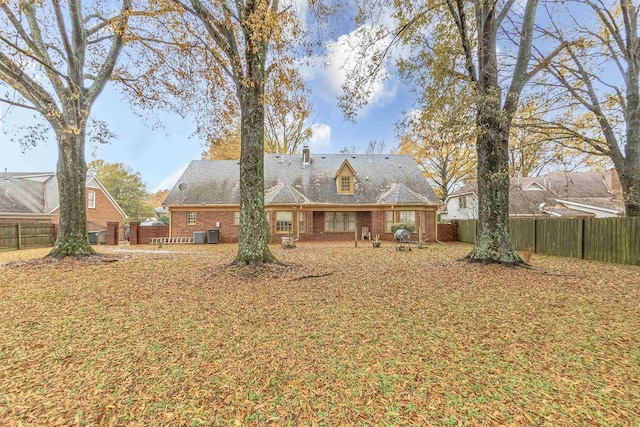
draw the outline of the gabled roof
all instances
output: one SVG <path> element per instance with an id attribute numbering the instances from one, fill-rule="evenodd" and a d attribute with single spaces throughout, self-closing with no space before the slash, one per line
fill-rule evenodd
<path id="1" fill-rule="evenodd" d="M 428 200 L 423 196 L 416 193 L 401 183 L 397 183 L 385 194 L 379 199 L 379 203 L 384 204 L 428 204 Z"/>
<path id="2" fill-rule="evenodd" d="M 265 205 L 276 205 L 299 204 L 303 204 L 308 201 L 300 192 L 296 190 L 290 185 L 280 185 L 273 188 L 265 195 Z"/>
<path id="3" fill-rule="evenodd" d="M 560 198 L 611 198 L 612 194 L 606 183 L 604 174 L 599 172 L 554 172 L 546 175 L 547 185 L 550 190 Z"/>
<path id="4" fill-rule="evenodd" d="M 333 178 L 336 179 L 342 171 L 345 168 L 349 169 L 350 172 L 352 176 L 356 176 L 357 172 L 355 170 L 351 165 L 347 159 L 345 159 L 342 164 L 336 171 Z"/>
<path id="5" fill-rule="evenodd" d="M 31 214 L 42 214 L 51 215 L 59 206 L 59 188 L 56 174 L 52 172 L 14 172 L 0 175 L 0 213 Z M 122 216 L 126 218 L 126 214 L 95 176 L 87 176 L 85 185 L 100 188 Z"/>
<path id="6" fill-rule="evenodd" d="M 624 213 L 624 203 L 620 200 L 615 200 L 611 191 L 606 183 L 604 174 L 600 172 L 555 172 L 539 177 L 530 177 L 510 178 L 510 215 L 523 215 L 540 214 L 540 207 L 544 205 L 544 212 L 551 214 L 564 214 L 572 216 L 579 216 L 576 209 L 570 209 L 566 206 L 559 207 L 558 203 L 568 202 L 571 207 L 589 207 L 619 214 Z M 471 180 L 450 195 L 447 199 L 470 193 L 477 196 L 477 180 Z"/>
<path id="7" fill-rule="evenodd" d="M 440 202 L 414 160 L 408 155 L 371 154 L 355 155 L 333 154 L 312 154 L 310 165 L 303 165 L 301 156 L 292 155 L 265 154 L 264 160 L 265 196 L 265 204 L 291 204 L 364 205 L 387 204 L 418 204 L 439 205 Z M 206 205 L 239 205 L 239 162 L 226 160 L 217 161 L 193 160 L 163 202 L 165 206 Z M 356 174 L 353 194 L 342 195 L 338 194 L 335 182 L 336 174 L 345 163 L 345 159 Z M 183 190 L 178 189 L 184 183 Z M 391 199 L 384 199 L 390 195 Z"/>

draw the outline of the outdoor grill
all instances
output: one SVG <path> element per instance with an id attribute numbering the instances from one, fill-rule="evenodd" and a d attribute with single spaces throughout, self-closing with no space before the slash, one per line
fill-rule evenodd
<path id="1" fill-rule="evenodd" d="M 396 250 L 402 250 L 407 249 L 411 252 L 410 231 L 403 229 L 397 229 L 394 235 L 395 246 Z"/>

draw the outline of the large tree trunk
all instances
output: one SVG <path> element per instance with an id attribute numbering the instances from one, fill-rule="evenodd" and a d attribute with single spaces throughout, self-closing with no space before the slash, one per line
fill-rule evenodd
<path id="1" fill-rule="evenodd" d="M 509 189 L 510 185 L 509 170 L 509 132 L 520 91 L 512 92 L 511 87 L 507 94 L 504 109 L 502 105 L 502 91 L 498 81 L 498 68 L 495 23 L 495 9 L 487 4 L 488 9 L 478 8 L 476 3 L 478 17 L 483 16 L 484 24 L 479 29 L 478 55 L 479 77 L 477 88 L 477 124 L 479 132 L 476 142 L 478 165 L 478 231 L 474 247 L 468 257 L 472 262 L 495 263 L 510 265 L 523 264 L 522 260 L 514 249 L 509 232 Z M 527 2 L 528 15 L 532 13 L 531 6 L 535 10 L 534 2 Z M 514 79 L 522 77 L 514 71 Z"/>
<path id="2" fill-rule="evenodd" d="M 480 114 L 479 121 L 482 131 L 477 140 L 478 170 L 478 231 L 474 248 L 468 257 L 471 261 L 489 263 L 500 263 L 510 265 L 521 264 L 522 260 L 514 249 L 509 233 L 509 196 L 508 129 L 504 129 L 498 118 L 500 112 L 496 111 L 493 115 L 485 111 Z"/>
<path id="3" fill-rule="evenodd" d="M 58 234 L 55 244 L 49 255 L 53 257 L 76 256 L 90 255 L 94 253 L 88 239 L 86 221 L 86 164 L 84 152 L 85 144 L 85 138 L 84 127 L 77 134 L 62 130 L 56 131 L 58 143 L 58 155 L 57 172 L 60 200 L 60 220 Z"/>
<path id="4" fill-rule="evenodd" d="M 259 265 L 274 262 L 275 258 L 268 247 L 270 236 L 264 205 L 264 120 L 263 85 L 256 84 L 252 87 L 245 88 L 240 94 L 241 114 L 241 146 L 240 171 L 240 228 L 238 252 L 233 264 L 240 265 Z"/>
<path id="5" fill-rule="evenodd" d="M 626 216 L 640 216 L 640 92 L 637 68 L 630 67 L 627 77 L 628 81 L 627 86 L 626 134 L 627 138 L 625 152 L 624 168 L 619 172 L 625 203 Z"/>

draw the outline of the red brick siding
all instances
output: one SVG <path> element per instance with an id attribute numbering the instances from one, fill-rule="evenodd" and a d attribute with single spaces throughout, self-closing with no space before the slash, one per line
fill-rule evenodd
<path id="1" fill-rule="evenodd" d="M 210 211 L 193 209 L 196 213 L 196 221 L 195 225 L 187 225 L 187 213 L 190 210 L 176 211 L 170 209 L 171 227 L 171 237 L 193 237 L 193 232 L 197 232 L 206 231 L 210 229 L 216 228 L 216 222 L 220 222 L 220 243 L 226 243 L 237 242 L 239 234 L 239 226 L 233 224 L 233 211 Z"/>
<path id="2" fill-rule="evenodd" d="M 118 237 L 120 241 L 124 240 L 125 219 L 119 212 L 106 195 L 98 188 L 86 188 L 86 201 L 87 231 L 106 231 L 108 222 L 119 222 Z M 95 208 L 88 208 L 88 198 L 89 191 L 95 191 L 96 195 L 96 199 Z M 54 223 L 59 225 L 59 208 L 53 212 L 55 216 Z"/>
<path id="3" fill-rule="evenodd" d="M 457 233 L 455 232 L 455 228 L 454 224 L 438 224 L 438 240 L 442 242 L 457 241 Z"/>
<path id="4" fill-rule="evenodd" d="M 138 226 L 138 234 L 137 236 L 138 244 L 151 244 L 151 238 L 162 237 L 169 237 L 169 226 L 165 225 L 160 226 Z"/>
<path id="5" fill-rule="evenodd" d="M 216 222 L 220 222 L 220 233 L 221 243 L 238 242 L 239 226 L 233 225 L 233 211 L 227 211 L 197 210 L 203 208 L 194 208 L 196 215 L 196 225 L 187 225 L 187 210 L 171 210 L 171 235 L 175 237 L 192 237 L 194 231 L 205 231 L 215 227 Z M 338 240 L 345 241 L 354 239 L 354 232 L 324 232 L 324 211 L 302 211 L 297 214 L 305 216 L 305 232 L 298 233 L 298 223 L 295 210 L 284 208 L 280 209 L 269 209 L 269 227 L 272 243 L 279 243 L 286 233 L 276 233 L 276 211 L 289 211 L 293 213 L 293 235 L 301 241 L 327 241 Z M 369 227 L 372 236 L 379 235 L 382 240 L 393 240 L 393 233 L 384 233 L 384 211 L 360 211 L 356 214 L 358 238 L 361 239 L 361 227 Z M 411 238 L 418 239 L 418 226 L 422 226 L 422 239 L 428 241 L 435 241 L 436 212 L 434 207 L 433 209 L 416 211 L 416 231 Z"/>

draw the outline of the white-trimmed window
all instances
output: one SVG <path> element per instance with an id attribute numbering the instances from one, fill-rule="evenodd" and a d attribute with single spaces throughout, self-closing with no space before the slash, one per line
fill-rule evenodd
<path id="1" fill-rule="evenodd" d="M 325 232 L 338 232 L 355 231 L 356 221 L 356 212 L 325 212 Z"/>
<path id="2" fill-rule="evenodd" d="M 399 222 L 402 223 L 411 224 L 415 225 L 415 211 L 399 211 L 398 214 Z"/>
<path id="3" fill-rule="evenodd" d="M 392 211 L 385 211 L 385 232 L 391 232 L 391 227 L 394 222 L 394 212 Z"/>
<path id="4" fill-rule="evenodd" d="M 276 233 L 289 233 L 292 229 L 292 225 L 293 217 L 292 212 L 288 211 L 277 211 L 276 214 Z"/>
<path id="5" fill-rule="evenodd" d="M 458 197 L 458 205 L 459 209 L 465 209 L 468 207 L 467 204 L 467 196 L 465 195 Z"/>
<path id="6" fill-rule="evenodd" d="M 305 213 L 303 212 L 298 212 L 298 232 L 301 233 L 305 233 Z"/>
<path id="7" fill-rule="evenodd" d="M 96 207 L 96 192 L 92 190 L 88 190 L 87 194 L 88 198 L 87 204 L 88 208 L 93 209 L 97 208 Z"/>
<path id="8" fill-rule="evenodd" d="M 233 225 L 238 226 L 240 225 L 240 213 L 241 212 L 237 211 L 233 213 Z"/>
<path id="9" fill-rule="evenodd" d="M 187 224 L 190 225 L 195 225 L 196 223 L 196 212 L 194 211 L 191 211 L 187 212 Z"/>

